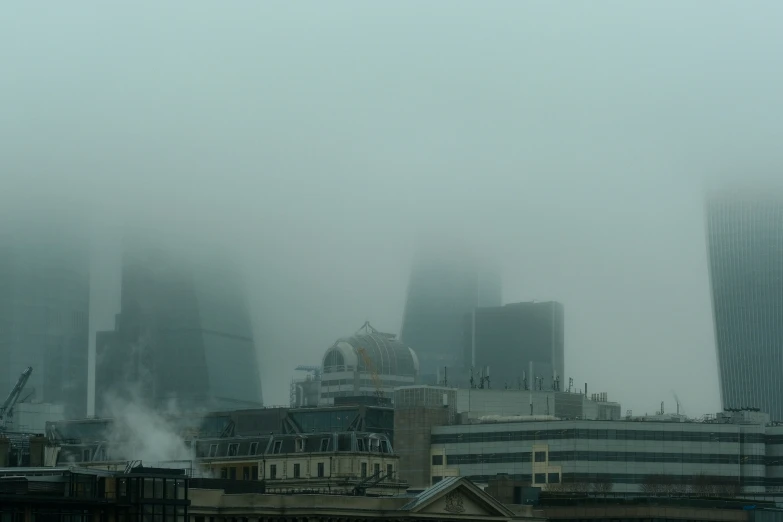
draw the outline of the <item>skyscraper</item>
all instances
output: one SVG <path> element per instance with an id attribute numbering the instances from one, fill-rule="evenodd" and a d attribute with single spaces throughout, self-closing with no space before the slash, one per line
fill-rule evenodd
<path id="1" fill-rule="evenodd" d="M 420 366 L 420 383 L 435 383 L 436 375 L 447 366 L 455 377 L 465 374 L 463 355 L 463 317 L 478 306 L 498 306 L 502 303 L 500 274 L 483 264 L 474 256 L 466 253 L 462 248 L 438 248 L 420 249 L 414 261 L 410 277 L 401 333 L 401 341 L 411 347 L 418 355 Z"/>
<path id="2" fill-rule="evenodd" d="M 477 308 L 473 313 L 466 314 L 464 322 L 464 353 L 466 364 L 477 368 L 490 367 L 490 385 L 498 390 L 507 386 L 514 389 L 518 388 L 552 390 L 561 389 L 564 371 L 564 316 L 562 304 L 555 302 L 525 302 L 496 307 Z"/>
<path id="3" fill-rule="evenodd" d="M 739 408 L 756 407 L 770 414 L 773 420 L 783 420 L 783 290 L 783 196 L 777 194 L 742 192 L 713 193 L 707 197 L 706 218 L 709 265 L 721 398 L 724 408 Z"/>
<path id="4" fill-rule="evenodd" d="M 89 251 L 87 234 L 74 221 L 53 219 L 46 222 L 5 216 L 0 225 L 0 397 L 5 398 L 25 368 L 32 365 L 33 371 L 22 396 L 36 401 L 61 404 L 69 417 L 85 416 L 87 400 L 87 378 L 89 291 Z"/>
<path id="5" fill-rule="evenodd" d="M 262 400 L 256 352 L 241 277 L 233 271 L 230 263 L 201 254 L 187 255 L 166 249 L 135 246 L 126 249 L 122 274 L 121 311 L 114 331 L 98 333 L 96 340 L 96 408 L 99 414 L 107 414 L 108 403 L 102 399 L 110 391 L 114 395 L 132 394 L 154 406 L 161 406 L 174 400 L 179 409 L 234 409 L 261 406 Z"/>

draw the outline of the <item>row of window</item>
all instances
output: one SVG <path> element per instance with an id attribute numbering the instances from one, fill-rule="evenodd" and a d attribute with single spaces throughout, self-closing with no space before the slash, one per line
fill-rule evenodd
<path id="1" fill-rule="evenodd" d="M 577 461 L 608 462 L 655 462 L 678 463 L 723 464 L 762 465 L 768 465 L 770 461 L 769 457 L 753 455 L 669 453 L 655 452 L 617 452 L 585 451 L 549 451 L 549 462 L 573 462 Z M 532 461 L 530 452 L 458 454 L 447 455 L 446 461 L 449 465 L 491 463 L 528 463 Z M 443 465 L 443 455 L 432 455 L 432 465 Z M 535 462 L 546 462 L 546 452 L 536 452 Z M 783 465 L 783 459 L 773 461 L 777 464 Z"/>
<path id="2" fill-rule="evenodd" d="M 269 479 L 274 480 L 278 479 L 278 468 L 276 464 L 270 464 L 269 469 Z M 293 463 L 292 478 L 301 478 L 301 463 Z M 322 462 L 317 463 L 316 478 L 322 478 L 325 476 L 325 464 Z M 361 466 L 361 478 L 366 478 L 368 471 L 368 463 L 362 461 Z M 387 464 L 386 469 L 386 478 L 390 480 L 393 476 L 393 464 Z M 378 476 L 381 472 L 381 468 L 379 463 L 375 463 L 373 466 L 373 476 Z"/>
<path id="3" fill-rule="evenodd" d="M 649 478 L 649 474 L 596 473 L 562 473 L 559 479 L 565 483 L 592 483 L 608 481 L 617 484 L 644 484 Z M 741 483 L 743 487 L 762 487 L 774 485 L 783 485 L 775 479 L 766 479 L 762 477 L 743 477 Z M 673 483 L 689 484 L 701 479 L 701 475 L 671 475 L 671 479 Z M 492 479 L 497 478 L 496 474 L 486 475 L 470 475 L 465 477 L 474 482 L 485 483 Z M 530 481 L 530 473 L 524 474 L 509 474 L 503 476 L 514 480 L 523 481 Z M 736 480 L 736 477 L 724 477 L 728 480 Z"/>
<path id="4" fill-rule="evenodd" d="M 493 431 L 487 432 L 434 434 L 431 438 L 431 444 L 474 443 L 508 441 L 536 441 L 543 442 L 553 440 L 622 440 L 696 442 L 721 442 L 751 444 L 762 444 L 766 442 L 764 433 L 739 433 L 690 431 L 634 430 L 592 429 L 561 429 L 555 430 L 549 429 L 534 431 Z"/>
<path id="5" fill-rule="evenodd" d="M 357 450 L 360 452 L 376 452 L 390 454 L 392 450 L 387 439 L 368 438 L 366 442 L 364 438 L 357 438 Z M 239 443 L 229 443 L 226 455 L 227 457 L 250 456 L 254 456 L 258 455 L 258 442 L 251 442 L 246 455 L 239 455 Z M 283 447 L 283 439 L 279 440 L 273 440 L 269 454 L 281 454 Z M 306 451 L 306 438 L 297 438 L 295 441 L 295 453 L 303 453 Z M 325 437 L 320 440 L 318 451 L 323 452 L 330 451 L 330 445 L 331 438 Z M 219 444 L 210 444 L 208 458 L 217 458 L 218 454 Z M 347 447 L 344 451 L 350 451 Z"/>

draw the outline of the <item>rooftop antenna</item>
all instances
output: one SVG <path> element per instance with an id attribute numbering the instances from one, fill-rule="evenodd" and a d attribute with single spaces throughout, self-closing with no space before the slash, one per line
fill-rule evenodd
<path id="1" fill-rule="evenodd" d="M 473 367 L 471 367 L 470 372 L 470 377 L 469 381 L 470 387 L 471 389 L 475 389 L 474 371 Z"/>

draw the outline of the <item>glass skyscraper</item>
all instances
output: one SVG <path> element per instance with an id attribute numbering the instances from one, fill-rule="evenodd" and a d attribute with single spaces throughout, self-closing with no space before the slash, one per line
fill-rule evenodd
<path id="1" fill-rule="evenodd" d="M 89 252 L 87 234 L 70 220 L 53 220 L 43 222 L 5 217 L 0 224 L 0 402 L 7 396 L 25 368 L 32 365 L 33 372 L 21 397 L 40 402 L 62 404 L 68 417 L 80 417 L 86 414 L 87 396 L 88 319 L 89 313 Z"/>
<path id="2" fill-rule="evenodd" d="M 460 248 L 434 248 L 419 250 L 411 271 L 401 333 L 401 341 L 412 348 L 418 356 L 420 365 L 420 382 L 425 383 L 435 383 L 436 375 L 446 367 L 450 370 L 449 381 L 456 382 L 461 378 L 466 379 L 468 370 L 463 359 L 463 339 L 464 315 L 481 306 L 500 306 L 502 300 L 500 275 Z"/>
<path id="3" fill-rule="evenodd" d="M 708 253 L 721 397 L 724 408 L 758 408 L 770 414 L 773 420 L 783 420 L 783 272 L 783 198 L 780 194 L 740 192 L 711 193 L 707 198 L 706 211 Z"/>
<path id="4" fill-rule="evenodd" d="M 562 390 L 564 370 L 564 306 L 557 302 L 524 302 L 495 307 L 478 308 L 464 318 L 464 350 L 466 363 L 480 369 L 489 366 L 491 383 L 494 388 Z"/>
<path id="5" fill-rule="evenodd" d="M 230 263 L 203 254 L 183 255 L 169 250 L 135 246 L 126 250 L 123 266 L 120 314 L 114 331 L 98 333 L 96 341 L 96 407 L 99 414 L 107 414 L 110 406 L 102 397 L 108 393 L 121 396 L 131 394 L 158 407 L 171 403 L 184 410 L 237 409 L 261 406 L 262 402 L 258 363 L 247 303 L 240 274 L 233 271 Z"/>

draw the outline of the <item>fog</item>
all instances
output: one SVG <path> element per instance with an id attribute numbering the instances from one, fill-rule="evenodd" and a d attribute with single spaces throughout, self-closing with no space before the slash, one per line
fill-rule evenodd
<path id="1" fill-rule="evenodd" d="M 88 217 L 99 259 L 112 259 L 120 231 L 127 226 L 177 233 L 233 253 L 248 271 L 265 403 L 287 403 L 289 382 L 296 364 L 318 364 L 323 351 L 339 336 L 350 334 L 368 319 L 382 331 L 399 331 L 415 236 L 422 230 L 438 230 L 495 253 L 503 273 L 505 302 L 558 299 L 566 308 L 566 375 L 639 413 L 653 412 L 676 391 L 689 415 L 717 411 L 719 398 L 705 249 L 702 199 L 705 182 L 716 176 L 781 175 L 783 5 L 776 1 L 497 2 L 212 2 L 191 0 L 175 2 L 65 2 L 40 5 L 21 1 L 4 3 L 0 21 L 0 205 L 26 208 L 46 220 L 67 212 Z M 94 274 L 92 329 L 110 328 L 118 297 L 111 269 Z"/>

